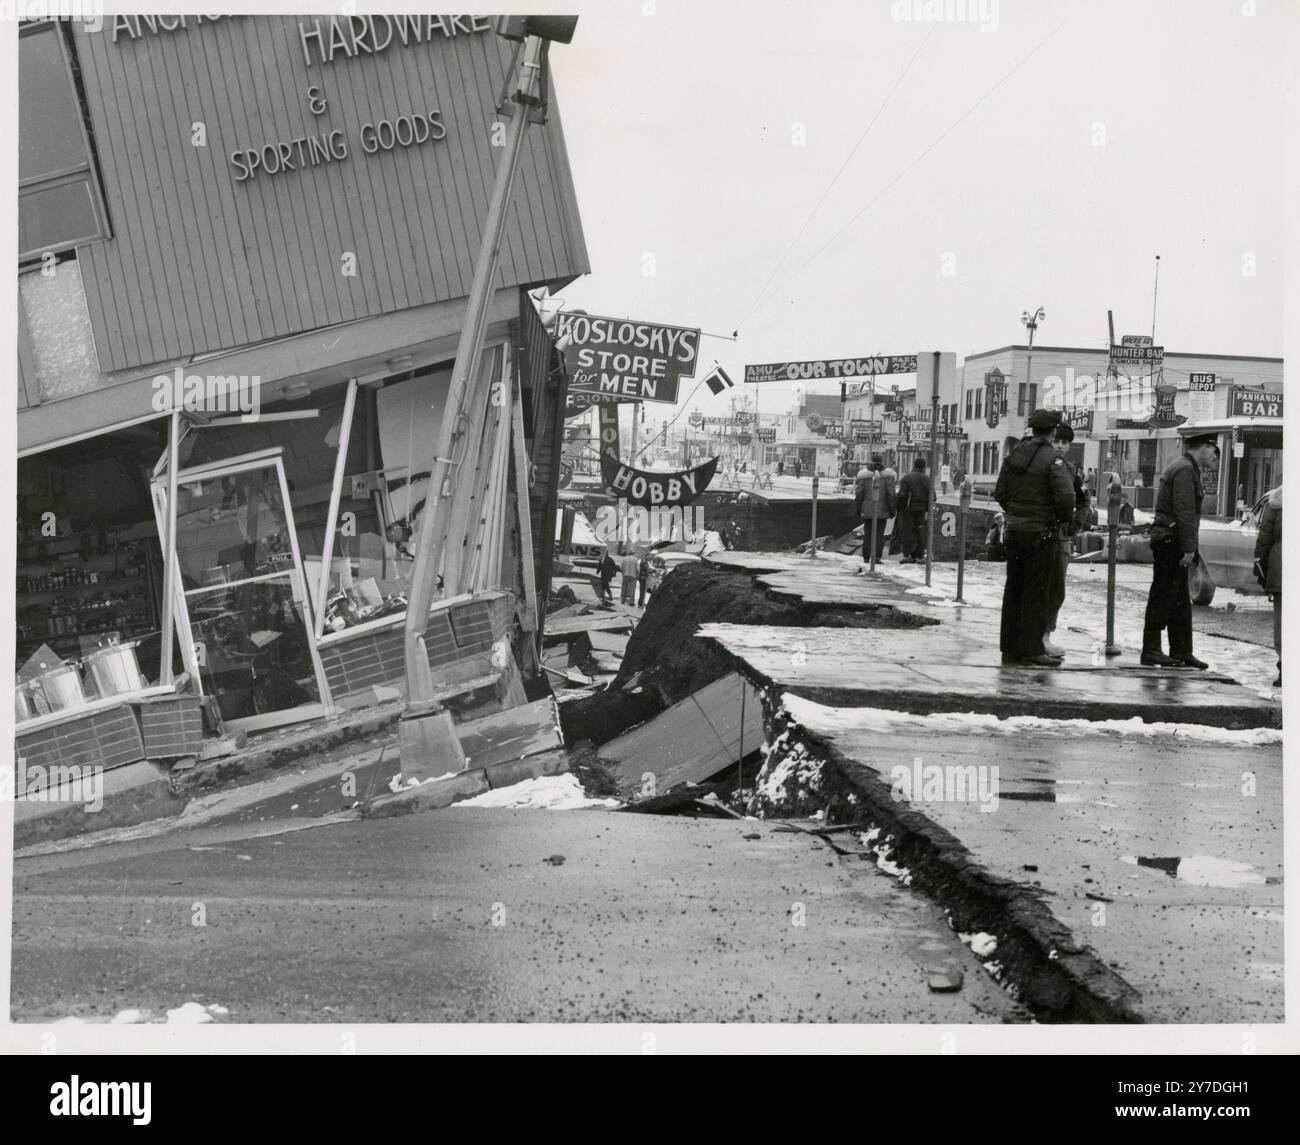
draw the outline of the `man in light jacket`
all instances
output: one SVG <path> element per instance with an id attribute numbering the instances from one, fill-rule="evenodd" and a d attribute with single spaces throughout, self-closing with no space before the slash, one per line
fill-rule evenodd
<path id="1" fill-rule="evenodd" d="M 873 454 L 868 465 L 857 474 L 855 481 L 855 515 L 863 520 L 863 566 L 869 566 L 883 559 L 887 521 L 895 515 L 897 475 L 893 469 L 885 466 L 881 455 Z M 873 533 L 875 542 L 874 557 L 872 553 Z"/>

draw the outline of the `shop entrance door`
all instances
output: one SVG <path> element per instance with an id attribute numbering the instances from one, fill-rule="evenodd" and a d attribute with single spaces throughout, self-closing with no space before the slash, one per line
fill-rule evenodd
<path id="1" fill-rule="evenodd" d="M 177 473 L 176 547 L 181 631 L 188 629 L 204 694 L 216 697 L 224 723 L 235 729 L 254 731 L 324 715 L 328 691 L 312 634 L 311 617 L 287 485 L 277 449 L 181 470 Z M 165 514 L 166 483 L 157 481 L 155 502 Z"/>

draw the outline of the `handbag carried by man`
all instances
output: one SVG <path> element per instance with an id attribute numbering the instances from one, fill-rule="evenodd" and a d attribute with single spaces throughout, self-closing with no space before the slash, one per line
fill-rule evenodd
<path id="1" fill-rule="evenodd" d="M 1187 571 L 1189 595 L 1193 604 L 1207 606 L 1212 603 L 1217 586 L 1204 561 L 1198 551 Z"/>

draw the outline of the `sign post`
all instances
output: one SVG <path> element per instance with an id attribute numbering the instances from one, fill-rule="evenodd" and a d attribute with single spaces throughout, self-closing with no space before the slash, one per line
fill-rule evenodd
<path id="1" fill-rule="evenodd" d="M 957 584 L 955 600 L 959 603 L 963 603 L 964 569 L 966 550 L 967 515 L 972 496 L 972 479 L 967 474 L 962 481 L 959 493 L 958 528 Z"/>
<path id="2" fill-rule="evenodd" d="M 819 483 L 819 476 L 814 472 L 812 479 L 811 524 L 812 533 L 810 548 L 810 559 L 815 559 L 817 552 L 817 507 Z"/>
<path id="3" fill-rule="evenodd" d="M 1121 652 L 1115 641 L 1115 607 L 1116 575 L 1119 519 L 1122 491 L 1118 473 L 1113 471 L 1109 474 L 1108 507 L 1107 609 L 1106 618 L 1106 642 L 1104 652 L 1106 656 L 1115 656 Z"/>
<path id="4" fill-rule="evenodd" d="M 538 86 L 548 42 L 530 34 L 524 42 L 520 66 L 514 78 L 513 110 L 486 214 L 452 372 L 452 383 L 432 461 L 428 500 L 417 532 L 404 631 L 405 671 L 408 700 L 399 721 L 399 748 L 403 778 L 425 778 L 466 768 L 465 756 L 449 713 L 437 700 L 424 636 L 432 604 L 440 552 L 452 534 L 451 491 L 460 475 L 458 468 L 468 455 L 469 420 L 465 415 L 476 408 L 476 397 L 486 383 L 479 367 L 487 326 L 487 314 L 512 192 L 526 133 L 533 111 L 546 95 Z"/>
<path id="5" fill-rule="evenodd" d="M 926 560 L 925 583 L 928 588 L 931 584 L 933 556 L 934 522 L 936 502 L 936 474 L 938 443 L 938 424 L 940 353 L 936 350 L 933 354 L 933 376 L 931 401 L 929 475 L 929 492 L 927 507 L 926 540 Z"/>
<path id="6" fill-rule="evenodd" d="M 878 484 L 881 473 L 873 468 L 871 472 L 871 488 L 870 492 L 872 509 L 871 526 L 869 571 L 874 574 L 876 570 L 878 515 L 876 511 L 878 504 Z"/>

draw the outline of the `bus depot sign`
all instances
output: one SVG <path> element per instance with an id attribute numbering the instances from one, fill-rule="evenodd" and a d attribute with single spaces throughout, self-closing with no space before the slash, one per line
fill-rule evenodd
<path id="1" fill-rule="evenodd" d="M 698 360 L 701 330 L 621 319 L 561 312 L 551 332 L 556 342 L 567 336 L 570 342 L 564 352 L 571 396 L 583 392 L 625 400 L 647 401 L 676 404 L 680 378 L 694 376 Z"/>
<path id="2" fill-rule="evenodd" d="M 894 374 L 914 374 L 917 370 L 917 355 L 911 355 L 800 361 L 746 365 L 744 379 L 745 383 L 781 382 L 801 380 L 835 379 Z"/>

